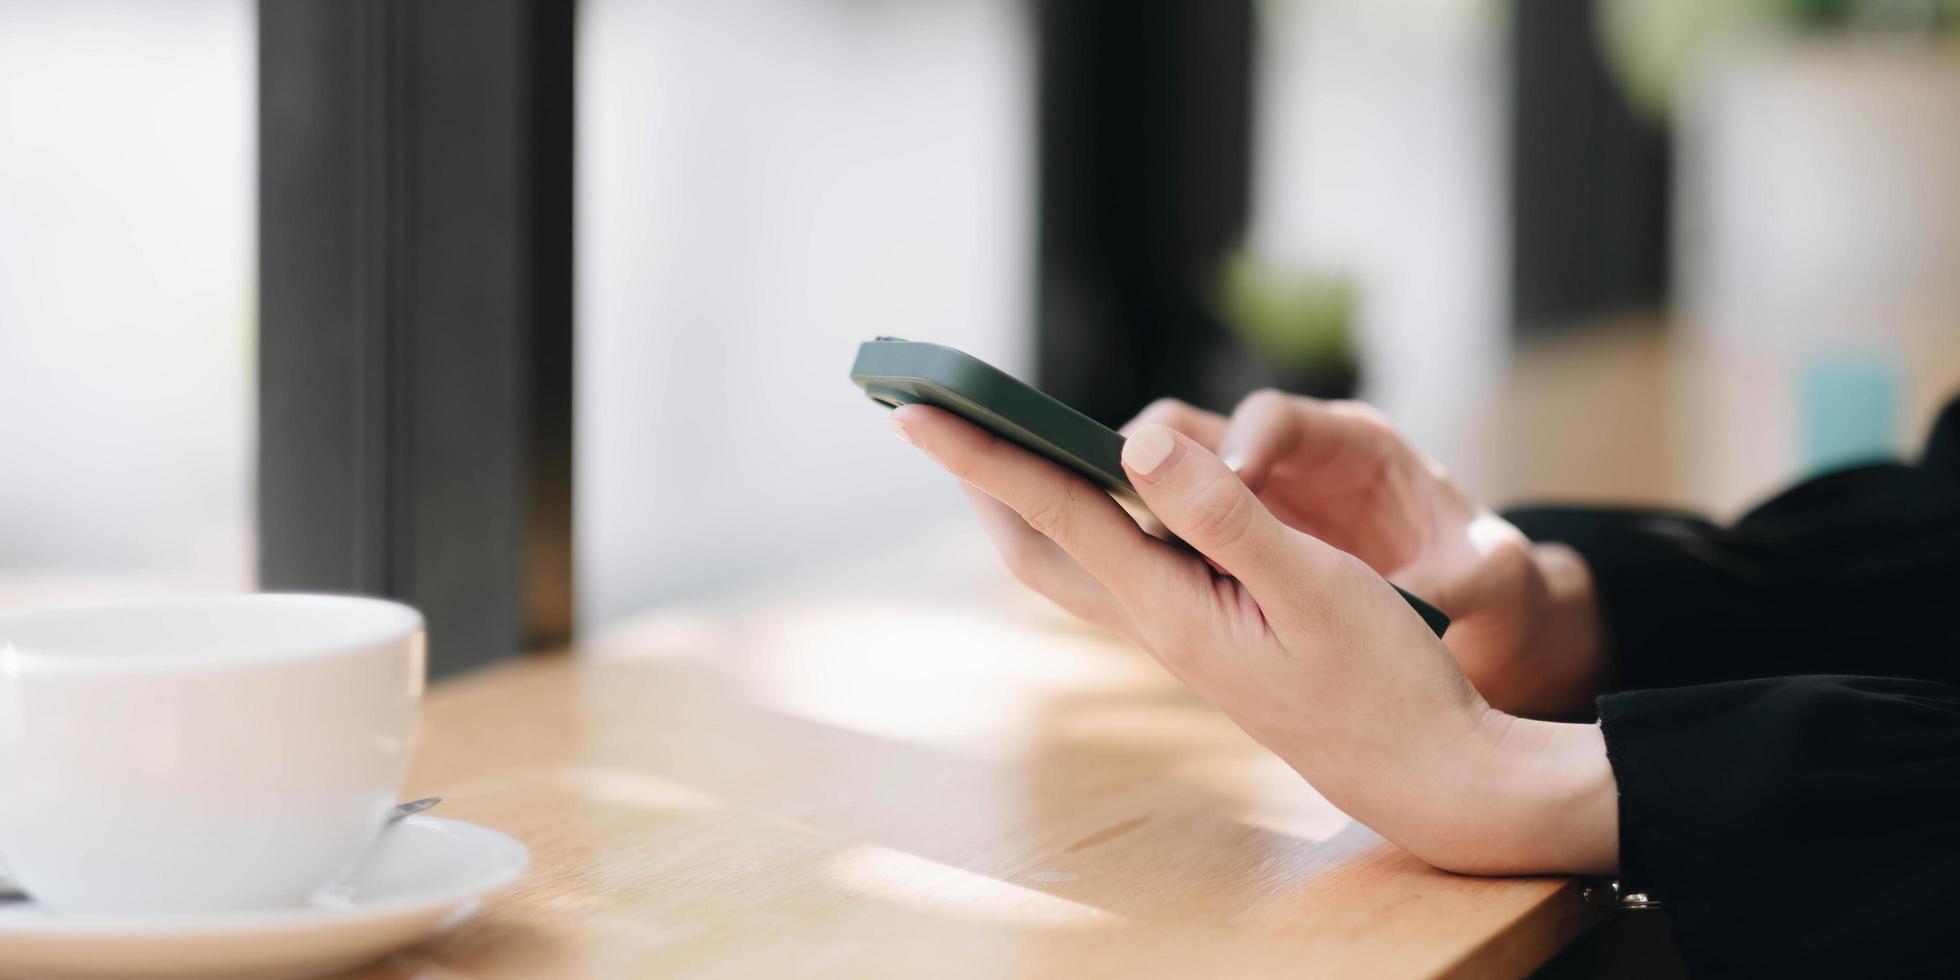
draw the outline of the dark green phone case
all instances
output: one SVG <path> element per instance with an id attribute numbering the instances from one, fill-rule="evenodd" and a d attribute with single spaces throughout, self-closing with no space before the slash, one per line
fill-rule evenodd
<path id="1" fill-rule="evenodd" d="M 1066 466 L 1142 512 L 1148 513 L 1120 463 L 1123 436 L 1053 398 L 974 357 L 944 345 L 881 337 L 861 344 L 850 377 L 873 400 L 890 407 L 918 402 L 948 410 L 1000 437 Z M 1396 587 L 1438 637 L 1444 634 L 1450 620 L 1440 610 Z"/>

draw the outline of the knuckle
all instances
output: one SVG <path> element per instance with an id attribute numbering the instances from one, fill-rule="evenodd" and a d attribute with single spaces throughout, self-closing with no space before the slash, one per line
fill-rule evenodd
<path id="1" fill-rule="evenodd" d="M 1475 501 L 1475 496 L 1446 466 L 1436 461 L 1429 461 L 1428 465 L 1430 474 L 1437 481 L 1447 498 L 1459 501 Z"/>
<path id="2" fill-rule="evenodd" d="M 1234 414 L 1267 414 L 1285 410 L 1292 405 L 1292 396 L 1273 388 L 1263 388 L 1254 391 L 1243 398 L 1238 405 Z"/>
<path id="3" fill-rule="evenodd" d="M 1131 423 L 1131 427 L 1147 424 L 1161 424 L 1180 431 L 1187 430 L 1198 415 L 1197 410 L 1184 401 L 1171 397 L 1162 397 L 1151 402 Z"/>
<path id="4" fill-rule="evenodd" d="M 1252 497 L 1236 479 L 1230 481 L 1214 478 L 1206 483 L 1191 499 L 1189 514 L 1190 533 L 1199 540 L 1214 547 L 1228 547 L 1243 539 L 1250 529 L 1253 518 Z"/>
<path id="5" fill-rule="evenodd" d="M 1057 542 L 1065 540 L 1068 532 L 1070 507 L 1066 494 L 1045 496 L 1031 504 L 1023 513 L 1023 519 L 1032 529 Z"/>
<path id="6" fill-rule="evenodd" d="M 1365 402 L 1348 400 L 1330 403 L 1329 409 L 1342 418 L 1367 430 L 1382 436 L 1393 437 L 1397 436 L 1397 430 L 1391 418 L 1378 408 Z"/>
<path id="7" fill-rule="evenodd" d="M 1330 408 L 1345 424 L 1353 427 L 1360 435 L 1357 444 L 1361 449 L 1361 458 L 1384 470 L 1392 465 L 1410 459 L 1412 451 L 1392 420 L 1388 415 L 1372 405 L 1356 401 L 1330 402 Z"/>

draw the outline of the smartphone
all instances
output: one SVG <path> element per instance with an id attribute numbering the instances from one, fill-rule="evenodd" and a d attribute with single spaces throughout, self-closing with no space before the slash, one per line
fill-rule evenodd
<path id="1" fill-rule="evenodd" d="M 1064 466 L 1103 488 L 1134 514 L 1149 517 L 1149 512 L 1120 464 L 1124 436 L 979 359 L 951 347 L 880 336 L 860 345 L 850 378 L 874 401 L 893 409 L 901 404 L 921 403 L 947 410 L 1006 440 Z M 1396 587 L 1437 636 L 1442 636 L 1450 620 L 1439 609 Z"/>

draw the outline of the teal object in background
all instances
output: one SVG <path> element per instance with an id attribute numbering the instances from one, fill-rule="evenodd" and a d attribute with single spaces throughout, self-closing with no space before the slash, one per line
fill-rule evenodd
<path id="1" fill-rule="evenodd" d="M 1800 456 L 1806 471 L 1812 474 L 1897 457 L 1901 437 L 1900 425 L 1902 386 L 1895 358 L 1870 351 L 1837 351 L 1814 355 L 1803 365 L 1800 389 Z"/>

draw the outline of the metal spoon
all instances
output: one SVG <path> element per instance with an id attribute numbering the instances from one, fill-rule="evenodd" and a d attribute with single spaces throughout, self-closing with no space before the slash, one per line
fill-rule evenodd
<path id="1" fill-rule="evenodd" d="M 384 825 L 390 825 L 408 816 L 428 810 L 442 801 L 442 796 L 432 796 L 411 801 L 401 803 L 394 807 Z"/>
<path id="2" fill-rule="evenodd" d="M 390 812 L 383 826 L 390 826 L 408 816 L 428 810 L 441 802 L 442 798 L 437 795 L 397 804 Z M 0 874 L 0 903 L 5 903 L 26 900 L 31 897 L 8 877 Z"/>

